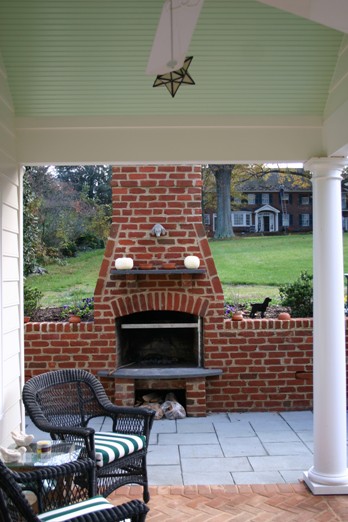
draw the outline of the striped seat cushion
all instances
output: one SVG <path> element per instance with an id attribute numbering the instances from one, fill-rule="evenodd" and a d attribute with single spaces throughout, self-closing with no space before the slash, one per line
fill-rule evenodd
<path id="1" fill-rule="evenodd" d="M 95 443 L 95 448 L 97 464 L 98 466 L 102 466 L 111 462 L 117 459 L 131 454 L 142 449 L 146 446 L 146 437 L 142 435 L 139 436 L 114 433 L 110 432 L 97 432 L 94 437 Z"/>
<path id="2" fill-rule="evenodd" d="M 38 518 L 43 522 L 53 521 L 56 522 L 62 522 L 71 520 L 76 517 L 87 514 L 92 513 L 106 509 L 109 509 L 114 507 L 111 503 L 101 496 L 96 496 L 87 500 L 71 505 L 60 508 L 38 515 Z"/>

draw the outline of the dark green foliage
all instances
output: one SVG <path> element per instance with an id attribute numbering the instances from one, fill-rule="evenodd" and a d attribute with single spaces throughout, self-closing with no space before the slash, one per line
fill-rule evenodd
<path id="1" fill-rule="evenodd" d="M 39 304 L 41 299 L 43 295 L 41 291 L 37 288 L 29 285 L 25 281 L 24 288 L 24 314 L 30 316 L 39 308 Z"/>
<path id="2" fill-rule="evenodd" d="M 77 248 L 75 243 L 71 241 L 68 241 L 62 245 L 60 249 L 60 253 L 65 257 L 75 257 L 77 254 Z"/>
<path id="3" fill-rule="evenodd" d="M 58 179 L 63 182 L 67 182 L 73 187 L 76 192 L 83 193 L 91 200 L 93 200 L 103 204 L 111 204 L 111 184 L 112 168 L 108 165 L 83 165 L 79 166 L 59 166 L 55 167 Z"/>
<path id="4" fill-rule="evenodd" d="M 82 250 L 95 249 L 104 248 L 104 243 L 103 239 L 100 239 L 94 235 L 89 233 L 87 233 L 77 238 L 76 243 L 77 248 L 82 251 Z"/>
<path id="5" fill-rule="evenodd" d="M 313 276 L 304 271 L 303 271 L 298 279 L 293 282 L 282 285 L 279 290 L 282 305 L 287 306 L 291 308 L 291 315 L 294 317 L 313 317 Z"/>
<path id="6" fill-rule="evenodd" d="M 27 176 L 24 173 L 23 182 L 23 230 L 24 228 L 23 240 L 24 276 L 33 273 L 38 263 L 37 254 L 39 250 L 40 241 L 39 237 L 38 214 L 39 203 L 32 189 Z"/>

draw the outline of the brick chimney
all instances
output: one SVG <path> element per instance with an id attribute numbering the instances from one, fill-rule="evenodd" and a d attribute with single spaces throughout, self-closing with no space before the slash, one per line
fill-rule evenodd
<path id="1" fill-rule="evenodd" d="M 154 311 L 173 311 L 188 313 L 201 318 L 203 326 L 203 369 L 214 368 L 214 360 L 210 357 L 216 350 L 217 339 L 216 328 L 223 328 L 223 293 L 202 221 L 202 181 L 200 167 L 188 166 L 113 166 L 112 187 L 112 225 L 95 291 L 95 324 L 101 328 L 105 335 L 115 335 L 115 366 L 100 373 L 105 377 L 107 372 L 116 379 L 116 387 L 126 403 L 132 403 L 129 388 L 145 385 L 144 380 L 135 383 L 131 378 L 121 380 L 112 372 L 118 368 L 118 355 L 120 348 L 117 344 L 115 329 L 116 319 L 135 313 Z M 201 397 L 188 399 L 192 414 L 205 414 L 205 384 Z M 115 270 L 115 260 L 123 255 L 134 259 L 134 268 L 130 271 Z M 188 255 L 198 256 L 200 260 L 199 270 L 196 274 L 184 268 L 184 258 Z M 159 223 L 165 230 L 165 235 L 153 235 L 152 228 Z M 153 264 L 153 270 L 140 271 L 139 265 L 146 262 Z M 174 270 L 161 270 L 163 263 L 174 263 Z M 197 380 L 185 384 L 186 392 Z M 151 388 L 156 387 L 152 381 Z"/>

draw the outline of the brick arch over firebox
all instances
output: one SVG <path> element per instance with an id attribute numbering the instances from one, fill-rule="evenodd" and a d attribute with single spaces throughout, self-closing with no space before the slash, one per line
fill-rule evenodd
<path id="1" fill-rule="evenodd" d="M 184 312 L 203 317 L 207 315 L 209 308 L 209 299 L 185 294 L 178 292 L 170 292 L 164 291 L 158 292 L 140 293 L 129 296 L 116 298 L 111 304 L 115 318 L 139 312 L 152 311 L 171 311 Z"/>

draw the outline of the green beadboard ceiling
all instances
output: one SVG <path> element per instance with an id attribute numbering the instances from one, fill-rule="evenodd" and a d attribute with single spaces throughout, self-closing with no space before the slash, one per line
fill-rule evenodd
<path id="1" fill-rule="evenodd" d="M 190 70 L 196 86 L 182 86 L 173 100 L 165 88 L 152 88 L 154 77 L 146 76 L 145 71 L 162 6 L 163 0 L 0 0 L 0 47 L 17 116 L 87 116 L 158 115 L 302 115 L 321 116 L 324 110 L 342 39 L 342 33 L 265 5 L 253 0 L 205 0 L 189 51 L 194 57 Z"/>

